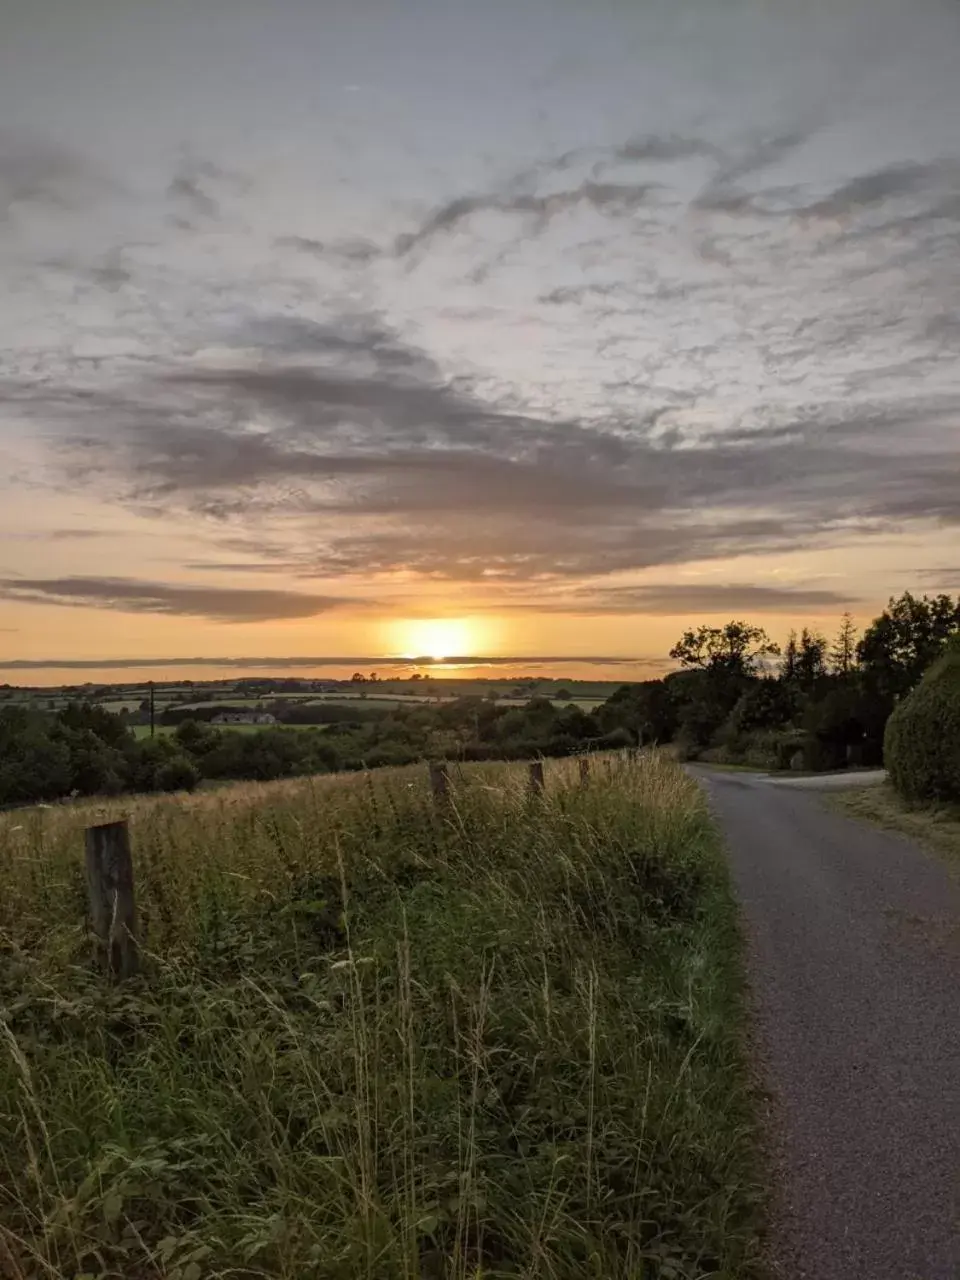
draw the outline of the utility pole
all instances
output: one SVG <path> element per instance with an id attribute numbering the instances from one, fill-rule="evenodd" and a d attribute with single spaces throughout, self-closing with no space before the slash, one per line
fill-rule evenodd
<path id="1" fill-rule="evenodd" d="M 155 734 L 155 694 L 154 683 L 151 679 L 149 683 L 149 694 L 150 734 L 151 740 Z"/>

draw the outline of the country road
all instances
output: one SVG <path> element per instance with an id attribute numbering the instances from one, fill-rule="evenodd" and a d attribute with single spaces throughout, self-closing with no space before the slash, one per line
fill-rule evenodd
<path id="1" fill-rule="evenodd" d="M 749 968 L 761 1078 L 772 1096 L 772 1162 L 775 1173 L 771 1252 L 776 1275 L 786 1280 L 958 1280 L 960 1276 L 960 885 L 942 864 L 901 837 L 854 822 L 830 811 L 813 791 L 768 781 L 760 775 L 723 773 L 693 767 L 724 830 L 749 942 Z"/>

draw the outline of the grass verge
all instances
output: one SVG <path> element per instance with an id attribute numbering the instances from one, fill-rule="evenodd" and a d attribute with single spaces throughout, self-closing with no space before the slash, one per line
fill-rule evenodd
<path id="1" fill-rule="evenodd" d="M 927 846 L 951 860 L 960 868 L 960 806 L 912 806 L 900 798 L 888 782 L 880 786 L 854 789 L 833 794 L 829 801 L 848 815 L 904 834 Z"/>
<path id="2" fill-rule="evenodd" d="M 432 806 L 421 769 L 228 789 L 213 794 L 14 813 L 0 820 L 0 1129 L 0 1269 L 12 1277 L 329 1278 L 525 1277 L 748 1280 L 757 1268 L 759 1199 L 754 1165 L 753 1104 L 744 1058 L 740 939 L 724 859 L 698 787 L 673 762 L 651 753 L 630 764 L 613 763 L 580 789 L 573 764 L 550 764 L 546 798 L 526 795 L 520 770 L 478 765 L 460 776 L 448 807 Z M 91 974 L 83 922 L 81 827 L 124 811 L 130 814 L 145 945 L 143 974 L 114 988 Z"/>

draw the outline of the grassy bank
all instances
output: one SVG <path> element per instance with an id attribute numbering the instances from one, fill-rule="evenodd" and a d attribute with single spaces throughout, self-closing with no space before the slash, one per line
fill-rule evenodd
<path id="1" fill-rule="evenodd" d="M 741 1050 L 741 967 L 734 911 L 719 845 L 696 787 L 673 762 L 651 754 L 632 764 L 595 762 L 590 786 L 575 786 L 575 764 L 548 764 L 548 797 L 527 797 L 518 769 L 478 765 L 459 778 L 448 810 L 434 810 L 420 769 L 224 790 L 210 795 L 22 812 L 0 819 L 0 1133 L 0 1274 L 35 1277 L 370 1277 L 652 1277 L 752 1276 L 757 1249 L 750 1102 Z M 90 973 L 82 920 L 81 827 L 119 812 L 130 813 L 145 943 L 144 974 L 113 990 Z"/>
<path id="2" fill-rule="evenodd" d="M 842 792 L 831 798 L 832 803 L 849 815 L 904 834 L 950 859 L 956 867 L 960 867 L 960 806 L 911 806 L 901 799 L 888 783 L 880 786 Z"/>

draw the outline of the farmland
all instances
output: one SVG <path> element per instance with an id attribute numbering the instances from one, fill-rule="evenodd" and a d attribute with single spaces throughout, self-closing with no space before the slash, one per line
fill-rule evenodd
<path id="1" fill-rule="evenodd" d="M 454 769 L 449 802 L 433 803 L 421 768 L 230 787 L 191 796 L 110 800 L 12 813 L 1 817 L 0 1021 L 0 1269 L 14 1276 L 287 1277 L 692 1277 L 754 1275 L 757 1248 L 752 1109 L 742 1055 L 740 950 L 735 915 L 716 834 L 695 784 L 672 762 L 650 752 L 635 759 L 593 756 L 588 785 L 580 787 L 576 761 L 548 762 L 546 797 L 529 795 L 522 766 L 483 764 Z M 93 970 L 83 921 L 82 828 L 122 814 L 130 820 L 143 940 L 141 975 L 115 986 Z"/>

